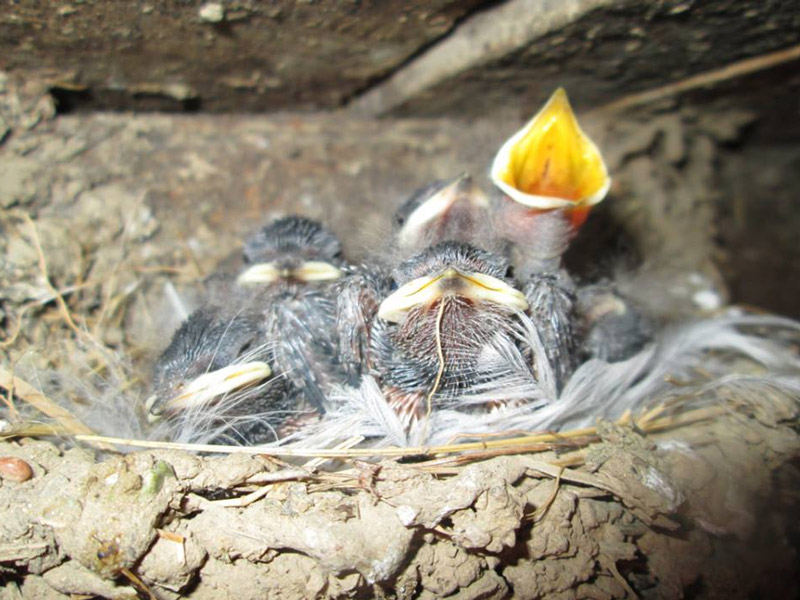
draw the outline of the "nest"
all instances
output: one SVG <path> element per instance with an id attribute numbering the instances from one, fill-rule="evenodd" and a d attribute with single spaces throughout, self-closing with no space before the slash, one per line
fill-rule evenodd
<path id="1" fill-rule="evenodd" d="M 84 447 L 63 451 L 52 443 L 26 438 L 0 444 L 1 460 L 20 459 L 32 469 L 23 482 L 4 477 L 0 492 L 3 578 L 25 598 L 77 594 L 116 598 L 392 597 L 401 598 L 588 598 L 679 597 L 688 590 L 739 597 L 754 591 L 774 598 L 785 594 L 794 560 L 785 546 L 794 530 L 791 463 L 800 449 L 797 402 L 777 394 L 749 404 L 725 397 L 702 409 L 662 406 L 639 416 L 580 430 L 477 441 L 434 448 L 265 452 L 254 448 L 213 448 L 229 455 L 206 457 L 167 447 L 108 456 L 99 461 Z M 17 380 L 18 401 L 47 402 Z M 337 459 L 339 468 L 330 471 L 330 459 Z M 291 465 L 280 454 L 294 454 Z"/>
<path id="2" fill-rule="evenodd" d="M 798 397 L 763 385 L 755 396 L 720 385 L 705 391 L 700 403 L 695 389 L 648 410 L 586 428 L 534 433 L 508 431 L 435 447 L 359 449 L 360 436 L 333 448 L 197 446 L 98 436 L 68 409 L 22 378 L 3 368 L 0 375 L 6 414 L 17 415 L 0 433 L 0 575 L 13 597 L 196 598 L 324 597 L 457 598 L 670 598 L 685 595 L 740 597 L 753 593 L 786 598 L 793 571 L 797 475 L 792 463 L 800 450 Z M 109 393 L 123 396 L 126 370 L 98 340 L 77 324 L 64 297 L 52 285 L 53 307 L 67 335 Z M 82 382 L 100 394 L 98 378 L 86 377 Z M 67 393 L 63 376 L 56 388 Z"/>
<path id="3" fill-rule="evenodd" d="M 702 403 L 693 393 L 589 427 L 552 432 L 505 431 L 432 447 L 360 449 L 360 438 L 345 439 L 337 448 L 281 448 L 201 447 L 95 435 L 114 416 L 100 410 L 103 399 L 113 412 L 138 386 L 137 373 L 115 353 L 122 347 L 136 360 L 132 339 L 143 291 L 161 286 L 168 275 L 175 281 L 197 278 L 213 261 L 209 256 L 172 256 L 148 270 L 144 245 L 158 227 L 141 196 L 111 186 L 93 190 L 88 182 L 64 214 L 15 208 L 3 214 L 3 252 L 13 258 L 1 272 L 4 368 L 0 371 L 4 422 L 0 435 L 0 579 L 3 598 L 326 598 L 349 597 L 424 598 L 569 598 L 787 597 L 794 593 L 797 492 L 796 458 L 800 449 L 798 397 L 767 386 L 747 395 L 725 386 L 705 390 Z M 33 92 L 36 119 L 14 126 L 9 152 L 30 163 L 33 137 L 71 140 L 81 128 L 36 132 L 53 115 Z M 707 162 L 687 161 L 704 183 Z M 98 205 L 106 206 L 100 224 L 92 220 Z M 43 145 L 41 160 L 47 162 L 55 150 Z M 88 232 L 78 245 L 72 230 Z"/>

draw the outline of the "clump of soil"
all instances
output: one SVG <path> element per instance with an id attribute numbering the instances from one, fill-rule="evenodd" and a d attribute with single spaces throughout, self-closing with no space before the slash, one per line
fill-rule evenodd
<path id="1" fill-rule="evenodd" d="M 678 597 L 691 587 L 711 596 L 729 589 L 736 598 L 751 593 L 796 593 L 790 584 L 795 555 L 787 550 L 786 529 L 794 513 L 775 510 L 776 502 L 786 491 L 774 476 L 800 449 L 800 439 L 789 423 L 797 420 L 796 404 L 773 405 L 778 423 L 764 423 L 740 413 L 645 439 L 630 427 L 606 426 L 600 441 L 566 458 L 551 453 L 491 458 L 456 469 L 457 461 L 431 461 L 440 465 L 353 464 L 335 473 L 284 467 L 259 456 L 200 457 L 176 451 L 135 452 L 98 461 L 82 448 L 64 452 L 47 442 L 2 443 L 0 455 L 18 457 L 32 466 L 34 478 L 22 483 L 3 481 L 0 487 L 2 565 L 7 583 L 29 598 L 36 579 L 62 594 L 94 594 L 111 598 L 130 598 L 147 586 L 158 598 L 262 598 L 266 594 L 289 598 L 352 596 L 494 598 L 594 598 Z"/>

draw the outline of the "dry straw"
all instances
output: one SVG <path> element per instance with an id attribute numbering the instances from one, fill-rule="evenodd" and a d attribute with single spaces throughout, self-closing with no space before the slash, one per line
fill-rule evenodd
<path id="1" fill-rule="evenodd" d="M 561 452 L 578 450 L 601 439 L 597 426 L 558 432 L 500 432 L 488 435 L 474 436 L 466 433 L 459 437 L 480 437 L 480 440 L 432 446 L 374 448 L 350 448 L 362 439 L 350 440 L 334 448 L 298 448 L 275 446 L 241 446 L 168 442 L 97 435 L 71 413 L 48 398 L 32 385 L 0 368 L 0 386 L 6 389 L 9 395 L 26 402 L 55 421 L 55 425 L 29 424 L 19 426 L 0 434 L 0 439 L 14 437 L 60 435 L 107 450 L 116 447 L 181 450 L 202 453 L 263 455 L 278 458 L 345 459 L 427 457 L 427 465 L 456 465 L 501 455 L 545 452 L 555 450 Z M 681 402 L 672 401 L 669 405 L 663 403 L 636 416 L 628 411 L 617 421 L 618 425 L 629 426 L 643 434 L 650 434 L 692 425 L 718 417 L 730 411 L 730 407 L 720 404 L 688 410 L 681 410 Z M 575 466 L 575 457 L 551 462 L 557 466 Z"/>

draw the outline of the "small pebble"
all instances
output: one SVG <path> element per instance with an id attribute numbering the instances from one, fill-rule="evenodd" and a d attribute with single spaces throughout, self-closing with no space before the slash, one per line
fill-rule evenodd
<path id="1" fill-rule="evenodd" d="M 17 482 L 23 482 L 29 480 L 33 475 L 32 467 L 25 461 L 16 457 L 0 457 L 0 478 L 10 481 Z"/>
<path id="2" fill-rule="evenodd" d="M 201 20 L 211 23 L 219 23 L 223 21 L 225 17 L 225 12 L 224 7 L 221 3 L 215 2 L 208 2 L 201 6 L 199 13 Z"/>

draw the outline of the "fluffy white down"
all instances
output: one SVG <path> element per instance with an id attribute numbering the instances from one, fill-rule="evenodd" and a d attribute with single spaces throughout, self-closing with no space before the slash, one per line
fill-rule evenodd
<path id="1" fill-rule="evenodd" d="M 592 426 L 599 419 L 617 419 L 628 409 L 635 413 L 680 398 L 682 406 L 698 407 L 715 402 L 724 390 L 750 403 L 777 394 L 794 401 L 800 411 L 800 323 L 787 318 L 742 314 L 733 309 L 723 316 L 690 322 L 664 330 L 654 342 L 629 359 L 615 364 L 593 359 L 580 366 L 557 395 L 552 372 L 535 328 L 524 318 L 515 334 L 531 354 L 527 357 L 505 336 L 487 339 L 477 367 L 489 382 L 475 385 L 458 397 L 433 398 L 440 408 L 431 412 L 430 420 L 415 423 L 409 431 L 389 406 L 374 376 L 363 377 L 358 387 L 337 387 L 328 399 L 326 416 L 276 444 L 309 448 L 328 448 L 362 436 L 370 447 L 438 445 L 486 433 L 561 430 Z M 104 377 L 70 378 L 19 366 L 19 373 L 68 407 L 98 433 L 129 438 L 152 438 L 204 442 L 227 428 L 235 432 L 237 422 L 206 408 L 202 415 L 188 414 L 180 422 L 148 430 L 142 428 L 137 399 L 122 391 L 128 365 L 118 364 L 118 368 Z M 243 401 L 258 389 L 252 387 L 235 399 Z M 534 363 L 538 378 L 531 377 L 529 365 Z M 260 419 L 265 415 L 250 415 L 247 419 Z"/>
<path id="2" fill-rule="evenodd" d="M 376 380 L 371 376 L 364 377 L 359 388 L 338 388 L 330 399 L 330 410 L 323 421 L 306 431 L 303 438 L 283 441 L 308 447 L 328 447 L 357 435 L 364 436 L 372 446 L 411 446 L 444 444 L 455 438 L 498 432 L 563 430 L 591 426 L 599 419 L 617 419 L 628 410 L 635 412 L 681 397 L 683 406 L 697 407 L 714 402 L 722 387 L 747 400 L 778 393 L 792 399 L 800 405 L 800 362 L 795 345 L 800 339 L 800 323 L 781 317 L 739 314 L 733 309 L 724 316 L 696 321 L 665 330 L 656 340 L 630 359 L 618 363 L 590 360 L 579 367 L 557 396 L 550 380 L 551 371 L 540 365 L 541 381 L 532 379 L 526 366 L 519 363 L 520 355 L 490 339 L 482 356 L 484 368 L 493 373 L 492 383 L 471 388 L 468 395 L 447 399 L 446 405 L 461 407 L 433 411 L 428 422 L 418 422 L 407 432 L 387 403 Z M 520 333 L 535 350 L 533 360 L 539 365 L 543 359 L 543 350 L 534 330 L 522 327 Z M 490 403 L 493 407 L 498 401 L 505 402 L 505 406 L 482 410 L 469 410 L 477 404 Z"/>

